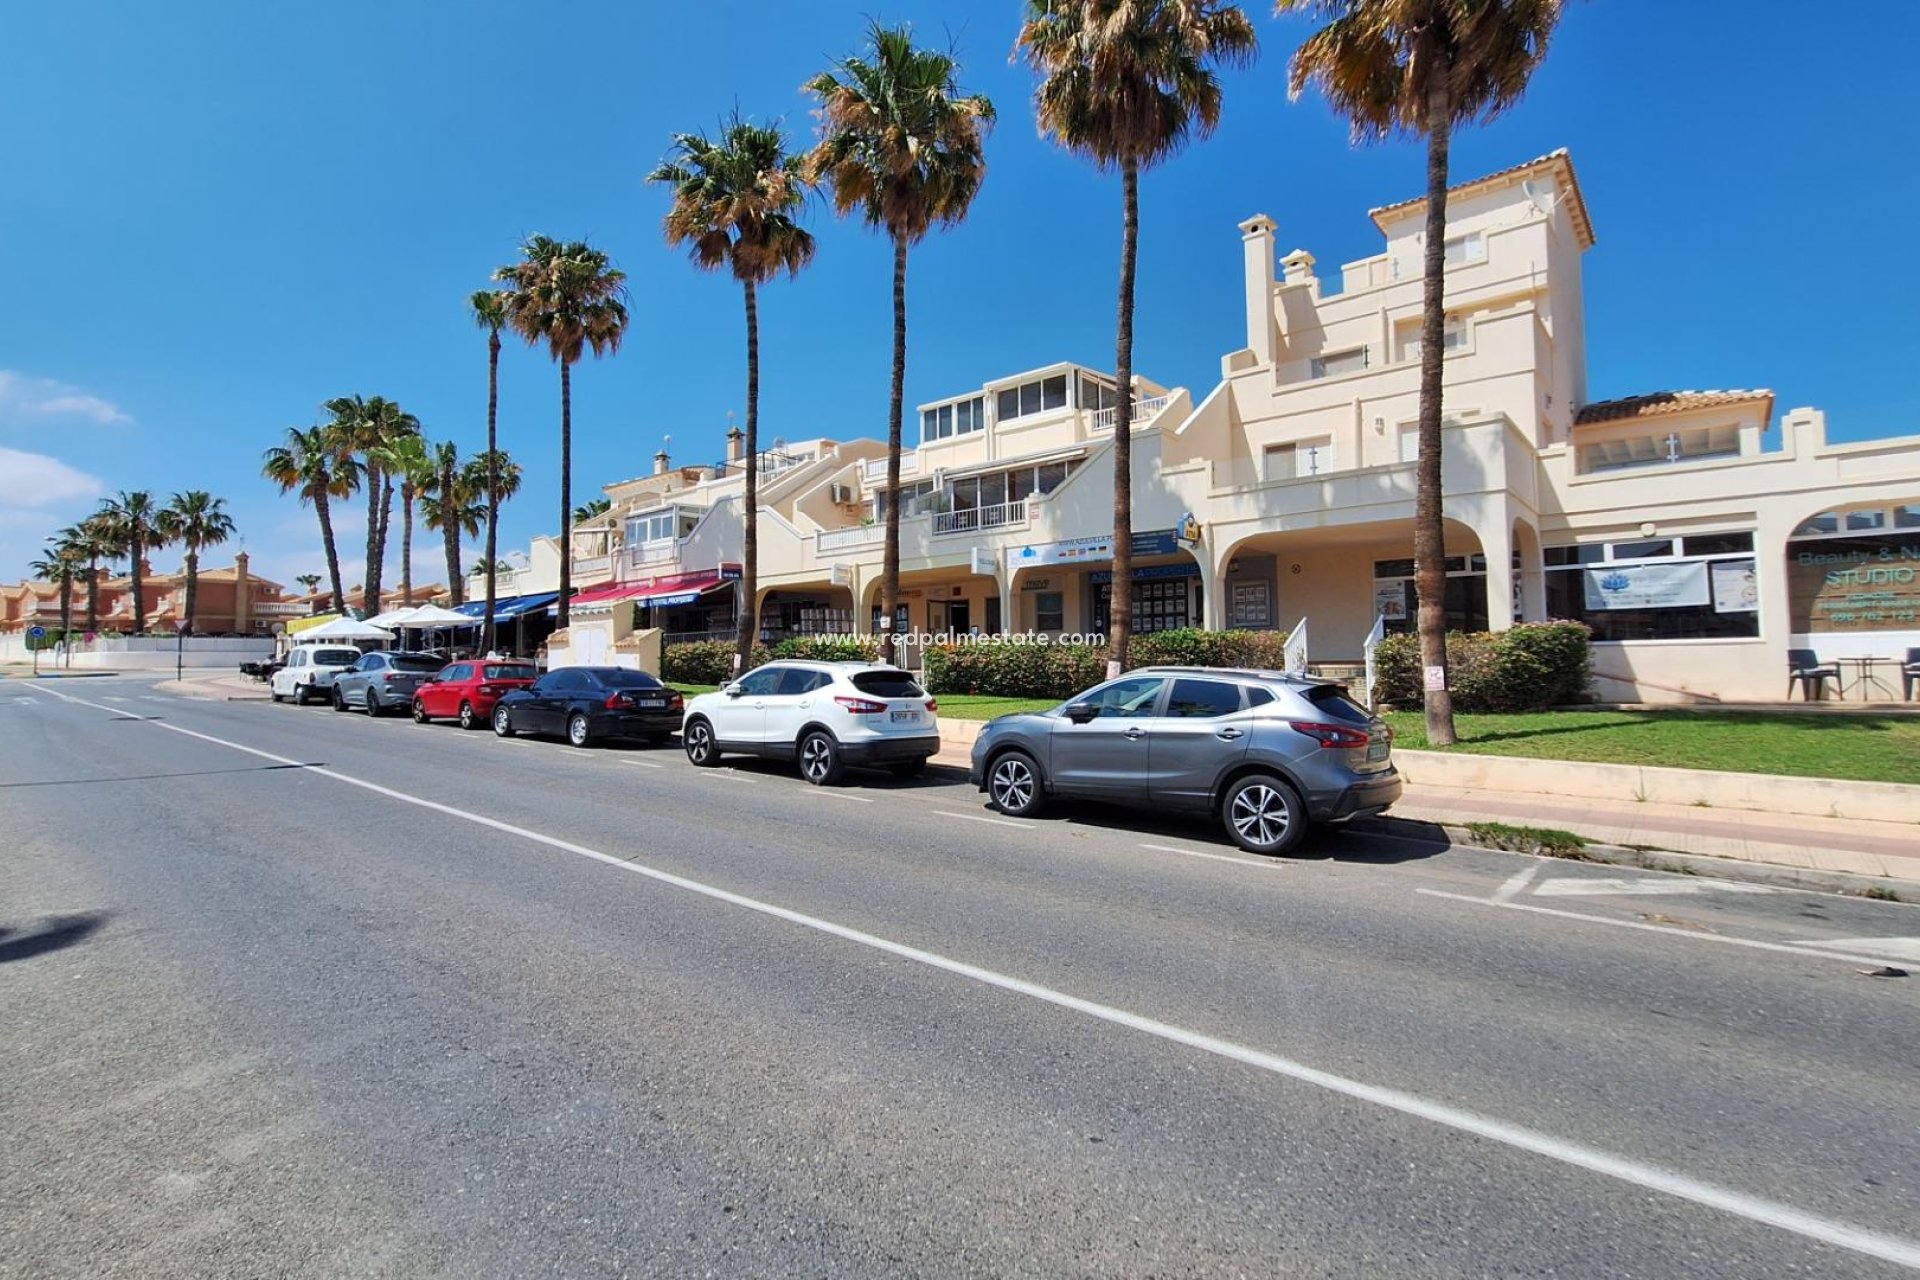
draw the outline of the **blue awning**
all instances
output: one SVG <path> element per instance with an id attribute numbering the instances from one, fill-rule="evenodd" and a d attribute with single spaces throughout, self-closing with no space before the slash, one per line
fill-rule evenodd
<path id="1" fill-rule="evenodd" d="M 526 613 L 546 607 L 558 599 L 558 591 L 525 595 L 496 600 L 494 614 L 496 621 L 509 620 Z M 483 618 L 485 613 L 485 599 L 475 602 L 468 602 L 457 607 L 456 611 L 472 617 Z"/>

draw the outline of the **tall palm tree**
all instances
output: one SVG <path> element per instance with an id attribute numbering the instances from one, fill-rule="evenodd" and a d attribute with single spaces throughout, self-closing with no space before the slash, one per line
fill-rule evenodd
<path id="1" fill-rule="evenodd" d="M 363 397 L 356 395 L 328 400 L 324 407 L 332 416 L 331 427 L 359 456 L 367 491 L 368 503 L 365 598 L 372 612 L 378 612 L 383 589 L 385 559 L 395 487 L 394 478 L 382 461 L 383 451 L 403 437 L 420 434 L 420 422 L 395 402 L 380 396 Z"/>
<path id="2" fill-rule="evenodd" d="M 63 543 L 71 545 L 86 562 L 85 580 L 88 594 L 86 631 L 90 634 L 97 631 L 98 613 L 99 561 L 110 552 L 98 517 L 90 517 L 62 530 L 59 535 Z"/>
<path id="3" fill-rule="evenodd" d="M 1223 97 L 1216 68 L 1248 65 L 1258 45 L 1252 24 L 1240 8 L 1223 0 L 1031 0 L 1017 46 L 1041 78 L 1034 97 L 1038 128 L 1104 170 L 1118 170 L 1122 181 L 1123 223 L 1117 317 L 1115 373 L 1113 573 L 1109 622 L 1109 678 L 1125 669 L 1132 630 L 1132 488 L 1131 461 L 1133 334 L 1140 173 L 1177 152 L 1195 133 L 1204 138 L 1217 128 Z"/>
<path id="4" fill-rule="evenodd" d="M 996 115 L 987 97 L 959 92 L 956 61 L 949 55 L 914 46 L 909 26 L 889 28 L 872 23 L 864 51 L 840 60 L 802 87 L 819 99 L 820 139 L 805 161 L 805 177 L 829 184 L 836 212 L 843 217 L 859 211 L 867 224 L 888 234 L 893 248 L 893 337 L 882 593 L 882 657 L 891 657 L 899 587 L 899 483 L 906 348 L 906 280 L 909 246 L 922 239 L 934 224 L 955 225 L 964 219 L 985 175 L 984 142 Z"/>
<path id="5" fill-rule="evenodd" d="M 144 589 L 147 552 L 168 544 L 169 539 L 160 522 L 160 510 L 149 491 L 121 491 L 116 498 L 108 500 L 100 513 L 105 519 L 113 543 L 130 561 L 130 584 L 133 607 L 133 635 L 144 633 L 146 618 Z"/>
<path id="6" fill-rule="evenodd" d="M 63 641 L 71 634 L 72 591 L 73 583 L 80 571 L 80 562 L 85 558 L 72 544 L 58 538 L 49 540 L 46 553 L 29 564 L 29 572 L 38 580 L 57 584 L 59 588 L 60 616 L 60 630 Z"/>
<path id="7" fill-rule="evenodd" d="M 575 506 L 572 511 L 572 523 L 576 525 L 584 523 L 604 514 L 611 509 L 610 499 L 600 498 Z"/>
<path id="8" fill-rule="evenodd" d="M 494 450 L 469 459 L 463 473 L 466 486 L 484 496 L 490 517 L 498 511 L 499 506 L 515 497 L 523 485 L 523 469 L 506 451 Z M 488 557 L 482 563 L 492 562 L 496 558 Z"/>
<path id="9" fill-rule="evenodd" d="M 736 672 L 746 669 L 757 637 L 757 557 L 759 342 L 757 287 L 785 272 L 794 277 L 815 255 L 815 238 L 795 221 L 805 203 L 807 186 L 800 156 L 787 154 L 786 140 L 777 126 L 756 126 L 736 114 L 723 123 L 718 140 L 696 133 L 675 134 L 670 156 L 649 175 L 648 181 L 672 185 L 673 203 L 663 222 L 668 244 L 687 247 L 696 266 L 704 270 L 728 269 L 743 288 L 746 322 L 747 363 L 743 567 L 738 589 Z"/>
<path id="10" fill-rule="evenodd" d="M 401 577 L 403 606 L 413 606 L 412 551 L 415 503 L 424 486 L 431 483 L 437 472 L 435 461 L 424 437 L 414 432 L 392 436 L 384 445 L 374 447 L 371 455 L 386 478 L 397 479 L 403 515 Z"/>
<path id="11" fill-rule="evenodd" d="M 488 334 L 489 379 L 486 450 L 482 456 L 491 462 L 504 460 L 497 441 L 498 367 L 501 348 L 501 331 L 507 321 L 506 294 L 497 290 L 481 290 L 472 294 L 469 303 L 475 323 Z M 487 526 L 485 555 L 486 581 L 481 653 L 495 652 L 495 615 L 497 592 L 497 540 L 501 477 L 491 473 L 485 486 L 488 496 Z M 515 490 L 519 484 L 516 466 Z"/>
<path id="12" fill-rule="evenodd" d="M 312 573 L 306 573 L 295 576 L 294 581 L 303 587 L 307 595 L 311 596 L 317 588 L 322 579 L 321 575 Z"/>
<path id="13" fill-rule="evenodd" d="M 560 513 L 562 529 L 568 528 L 571 503 L 571 367 L 589 347 L 597 358 L 617 351 L 627 327 L 625 273 L 613 268 L 607 255 L 583 242 L 560 242 L 544 236 L 531 236 L 522 247 L 522 261 L 498 268 L 494 279 L 509 286 L 506 292 L 507 324 L 532 346 L 544 343 L 560 369 L 561 409 Z M 561 538 L 557 616 L 560 630 L 569 626 L 572 558 L 571 536 Z"/>
<path id="14" fill-rule="evenodd" d="M 236 532 L 236 526 L 226 510 L 224 499 L 214 497 L 206 491 L 192 490 L 174 494 L 168 506 L 159 513 L 159 525 L 169 541 L 181 544 L 184 548 L 185 597 L 182 618 L 189 632 L 195 631 L 199 554 L 203 548 L 223 543 Z"/>
<path id="15" fill-rule="evenodd" d="M 1488 120 L 1517 105 L 1545 52 L 1562 13 L 1563 0 L 1276 0 L 1278 13 L 1307 11 L 1327 20 L 1292 56 L 1288 88 L 1296 99 L 1310 83 L 1319 86 L 1335 111 L 1349 121 L 1356 141 L 1382 140 L 1397 133 L 1425 137 L 1427 144 L 1427 192 L 1424 239 L 1423 299 L 1414 546 L 1418 630 L 1423 666 L 1442 670 L 1441 688 L 1425 693 L 1426 737 L 1437 746 L 1456 742 L 1450 692 L 1446 688 L 1444 529 L 1441 440 L 1445 311 L 1445 251 L 1450 139 L 1454 128 Z"/>
<path id="16" fill-rule="evenodd" d="M 422 489 L 422 505 L 427 527 L 442 531 L 446 557 L 450 603 L 456 606 L 464 602 L 464 583 L 460 568 L 460 535 L 477 536 L 482 528 L 486 512 L 484 478 L 462 463 L 456 446 L 449 441 L 432 446 L 432 474 Z"/>
<path id="17" fill-rule="evenodd" d="M 346 600 L 332 526 L 330 504 L 333 499 L 350 497 L 360 486 L 361 470 L 347 442 L 328 425 L 305 428 L 288 428 L 283 443 L 264 451 L 263 475 L 278 486 L 282 493 L 297 491 L 301 500 L 314 506 L 320 527 L 335 611 L 345 612 Z"/>

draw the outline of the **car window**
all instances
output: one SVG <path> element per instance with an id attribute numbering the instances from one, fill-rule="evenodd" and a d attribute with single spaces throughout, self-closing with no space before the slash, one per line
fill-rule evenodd
<path id="1" fill-rule="evenodd" d="M 472 667 L 467 664 L 455 664 L 441 670 L 440 681 L 449 683 L 466 681 L 472 677 Z"/>
<path id="2" fill-rule="evenodd" d="M 767 696 L 772 694 L 789 668 L 770 666 L 760 668 L 743 677 L 739 684 L 742 693 L 748 696 Z"/>
<path id="3" fill-rule="evenodd" d="M 445 664 L 442 659 L 426 655 L 402 655 L 389 658 L 390 665 L 401 671 L 421 673 L 430 673 L 440 671 Z"/>
<path id="4" fill-rule="evenodd" d="M 311 651 L 310 660 L 315 665 L 344 666 L 353 664 L 362 656 L 357 650 L 342 648 L 331 648 Z"/>
<path id="5" fill-rule="evenodd" d="M 1241 703 L 1240 690 L 1237 685 L 1217 680 L 1182 678 L 1174 681 L 1164 714 L 1171 718 L 1211 718 L 1239 712 Z"/>
<path id="6" fill-rule="evenodd" d="M 776 692 L 782 695 L 801 695 L 821 688 L 832 682 L 831 674 L 825 672 L 796 668 L 787 670 Z"/>
<path id="7" fill-rule="evenodd" d="M 1348 696 L 1344 687 L 1329 684 L 1310 686 L 1303 694 L 1318 710 L 1336 719 L 1363 725 L 1370 724 L 1372 718 L 1369 712 Z"/>
<path id="8" fill-rule="evenodd" d="M 518 679 L 535 679 L 536 671 L 531 665 L 509 664 L 490 664 L 484 667 L 484 678 L 491 680 Z M 460 678 L 470 678 L 471 667 L 461 667 L 462 671 L 468 673 Z"/>
<path id="9" fill-rule="evenodd" d="M 651 674 L 640 671 L 622 668 L 601 670 L 597 674 L 600 685 L 609 688 L 644 688 L 649 689 L 661 687 L 661 682 Z"/>
<path id="10" fill-rule="evenodd" d="M 850 682 L 863 693 L 882 698 L 919 698 L 925 696 L 923 688 L 905 671 L 881 670 L 859 671 L 850 678 Z"/>
<path id="11" fill-rule="evenodd" d="M 531 692 L 535 694 L 547 695 L 562 691 L 566 688 L 565 679 L 567 673 L 563 671 L 550 673 L 538 679 L 531 688 Z"/>
<path id="12" fill-rule="evenodd" d="M 1251 708 L 1267 705 L 1275 700 L 1275 695 L 1268 689 L 1262 686 L 1255 685 L 1246 687 L 1247 705 Z"/>
<path id="13" fill-rule="evenodd" d="M 1137 718 L 1150 716 L 1165 682 L 1161 677 L 1134 677 L 1120 680 L 1096 689 L 1077 701 L 1094 705 L 1100 718 Z"/>

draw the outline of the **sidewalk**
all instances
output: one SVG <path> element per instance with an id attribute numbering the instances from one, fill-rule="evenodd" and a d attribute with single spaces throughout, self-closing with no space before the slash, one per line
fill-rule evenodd
<path id="1" fill-rule="evenodd" d="M 167 693 L 218 701 L 234 701 L 241 700 L 264 701 L 269 699 L 268 684 L 236 673 L 219 671 L 203 672 L 186 674 L 183 679 L 159 681 L 154 687 L 157 692 Z"/>

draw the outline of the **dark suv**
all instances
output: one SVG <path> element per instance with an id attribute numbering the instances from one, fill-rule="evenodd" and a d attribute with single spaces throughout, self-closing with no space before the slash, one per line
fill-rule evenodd
<path id="1" fill-rule="evenodd" d="M 1265 670 L 1157 667 L 1140 669 L 1086 691 L 1051 711 L 1003 716 L 984 726 L 972 749 L 970 778 L 1002 813 L 1020 817 L 1036 813 L 1049 796 L 1076 797 L 1173 810 L 1218 812 L 1230 837 L 1245 850 L 1278 855 L 1295 847 L 1313 824 L 1381 813 L 1399 798 L 1403 784 L 1390 759 L 1391 730 L 1334 684 Z"/>

